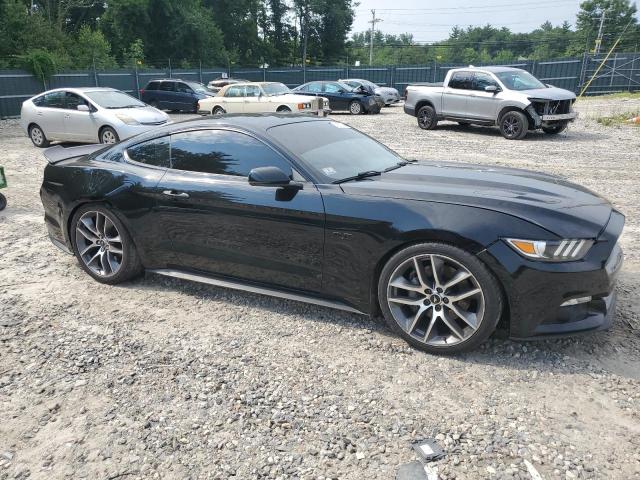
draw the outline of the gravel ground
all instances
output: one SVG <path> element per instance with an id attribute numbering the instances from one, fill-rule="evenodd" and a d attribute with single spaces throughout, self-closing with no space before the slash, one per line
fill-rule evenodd
<path id="1" fill-rule="evenodd" d="M 435 438 L 447 454 L 436 463 L 440 479 L 533 478 L 524 465 L 527 459 L 545 479 L 640 479 L 640 257 L 633 248 L 639 240 L 640 130 L 632 127 L 604 127 L 589 119 L 593 112 L 626 111 L 639 106 L 619 101 L 584 101 L 577 106 L 585 115 L 564 134 L 554 138 L 537 133 L 520 142 L 507 142 L 493 129 L 442 124 L 436 131 L 424 132 L 397 105 L 376 116 L 333 116 L 369 133 L 407 157 L 471 162 L 529 168 L 560 174 L 602 193 L 628 216 L 622 242 L 627 254 L 619 284 L 619 304 L 614 327 L 608 332 L 561 340 L 520 343 L 494 338 L 473 353 L 442 359 L 411 349 L 377 321 L 323 308 L 149 275 L 117 288 L 98 284 L 81 271 L 74 259 L 55 249 L 47 239 L 38 194 L 44 160 L 12 120 L 0 122 L 0 143 L 10 184 L 7 209 L 0 214 L 0 479 L 123 478 L 218 479 L 392 479 L 400 465 L 417 459 L 410 443 L 421 438 Z"/>

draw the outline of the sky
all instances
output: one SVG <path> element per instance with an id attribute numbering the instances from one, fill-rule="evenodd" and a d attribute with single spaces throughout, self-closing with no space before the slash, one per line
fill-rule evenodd
<path id="1" fill-rule="evenodd" d="M 372 19 L 371 9 L 376 9 L 376 17 L 383 20 L 375 24 L 377 29 L 385 33 L 413 33 L 415 41 L 431 42 L 447 39 L 453 26 L 482 26 L 488 23 L 498 27 L 505 26 L 515 32 L 529 32 L 548 20 L 554 25 L 561 25 L 566 19 L 573 27 L 581 0 L 520 0 L 493 0 L 489 2 L 480 2 L 476 0 L 442 0 L 437 2 L 428 0 L 358 0 L 359 4 L 355 9 L 356 15 L 352 32 L 366 31 L 371 27 L 368 21 Z"/>

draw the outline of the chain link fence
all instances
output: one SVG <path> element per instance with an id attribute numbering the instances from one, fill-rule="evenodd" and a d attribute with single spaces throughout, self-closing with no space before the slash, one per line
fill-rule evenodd
<path id="1" fill-rule="evenodd" d="M 178 78 L 206 83 L 225 74 L 234 77 L 254 81 L 277 81 L 293 87 L 309 81 L 354 78 L 366 79 L 382 86 L 390 86 L 398 89 L 401 93 L 408 84 L 418 82 L 442 82 L 448 70 L 467 65 L 434 62 L 429 64 L 406 66 L 328 66 L 318 67 L 226 68 L 219 67 L 190 69 L 137 69 L 65 71 L 55 74 L 47 82 L 40 81 L 28 72 L 16 70 L 0 70 L 0 118 L 19 115 L 21 102 L 45 90 L 62 87 L 113 87 L 139 97 L 139 92 L 151 79 L 166 78 Z M 604 55 L 597 56 L 586 54 L 578 58 L 565 58 L 542 61 L 523 60 L 498 65 L 511 66 L 527 70 L 544 82 L 577 93 L 595 76 L 584 95 L 595 95 L 626 91 L 640 91 L 640 52 L 612 54 L 598 71 L 600 65 L 604 59 Z"/>

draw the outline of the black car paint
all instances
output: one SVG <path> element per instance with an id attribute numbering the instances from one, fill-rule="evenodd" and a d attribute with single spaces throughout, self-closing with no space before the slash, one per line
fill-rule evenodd
<path id="1" fill-rule="evenodd" d="M 199 100 L 216 95 L 212 92 L 210 95 L 196 92 L 186 83 L 178 79 L 167 79 L 163 80 L 153 80 L 148 83 L 145 88 L 141 89 L 140 99 L 147 104 L 157 105 L 157 108 L 167 110 L 197 111 L 197 105 Z M 149 89 L 149 85 L 155 82 L 162 84 L 171 84 L 174 90 Z M 177 84 L 184 85 L 184 91 L 176 91 Z"/>
<path id="2" fill-rule="evenodd" d="M 369 315 L 377 313 L 376 278 L 387 259 L 402 247 L 418 242 L 435 241 L 454 244 L 477 255 L 501 282 L 511 317 L 511 336 L 521 338 L 603 328 L 608 324 L 613 306 L 613 286 L 620 267 L 616 242 L 625 220 L 608 202 L 585 189 L 556 177 L 520 170 L 433 163 L 408 166 L 361 181 L 336 185 L 319 183 L 287 149 L 268 135 L 267 128 L 289 122 L 329 121 L 307 117 L 270 115 L 228 116 L 217 119 L 195 120 L 164 126 L 93 155 L 65 160 L 46 166 L 41 195 L 51 239 L 71 249 L 68 224 L 75 209 L 86 202 L 108 203 L 131 233 L 146 269 L 179 268 L 213 274 L 338 301 Z M 122 152 L 132 144 L 178 130 L 225 128 L 247 132 L 278 150 L 306 180 L 300 190 L 251 186 L 246 179 L 168 170 L 127 161 Z M 583 261 L 544 263 L 523 258 L 500 239 L 507 237 L 554 240 L 581 236 L 597 240 Z M 588 295 L 595 297 L 590 304 L 560 307 L 565 300 Z M 161 193 L 168 189 L 189 190 L 189 200 L 169 198 Z"/>
<path id="3" fill-rule="evenodd" d="M 375 94 L 366 90 L 347 90 L 335 92 L 326 92 L 326 85 L 331 84 L 339 87 L 339 82 L 321 81 L 311 81 L 292 89 L 297 94 L 311 96 L 321 96 L 328 99 L 331 111 L 348 111 L 351 103 L 357 100 L 361 105 L 365 113 L 379 113 L 382 105 L 378 101 Z M 322 92 L 309 92 L 303 89 L 311 84 L 322 84 Z"/>

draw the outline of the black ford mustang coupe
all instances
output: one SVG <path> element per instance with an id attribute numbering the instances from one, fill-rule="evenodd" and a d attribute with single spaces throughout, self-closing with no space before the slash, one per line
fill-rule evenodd
<path id="1" fill-rule="evenodd" d="M 615 303 L 614 283 L 623 259 L 617 242 L 625 220 L 607 201 L 588 190 L 553 176 L 521 170 L 457 164 L 408 162 L 373 139 L 348 126 L 331 120 L 289 115 L 229 116 L 170 124 L 112 146 L 49 148 L 41 193 L 47 227 L 53 243 L 76 256 L 81 267 L 97 281 L 115 285 L 144 271 L 317 304 L 370 315 L 381 312 L 389 326 L 410 344 L 432 353 L 451 353 L 471 349 L 486 339 L 502 319 L 512 338 L 523 339 L 603 329 L 610 325 Z"/>

